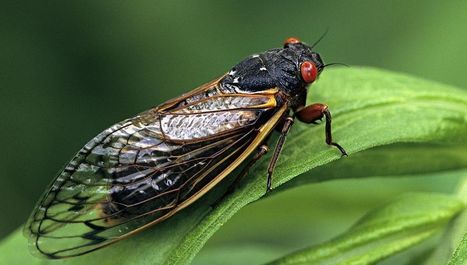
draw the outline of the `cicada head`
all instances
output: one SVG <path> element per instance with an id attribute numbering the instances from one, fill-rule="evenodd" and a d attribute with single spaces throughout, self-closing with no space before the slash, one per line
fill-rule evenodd
<path id="1" fill-rule="evenodd" d="M 324 64 L 319 53 L 312 50 L 312 47 L 302 42 L 295 38 L 288 38 L 285 42 L 283 48 L 273 49 L 267 51 L 260 54 L 254 54 L 241 62 L 232 68 L 221 82 L 225 86 L 243 92 L 257 93 L 275 87 L 282 91 L 292 99 L 304 95 L 306 88 L 318 78 L 324 68 Z"/>
<path id="2" fill-rule="evenodd" d="M 278 70 L 285 74 L 275 77 L 280 80 L 282 78 L 289 79 L 287 74 L 294 73 L 296 78 L 292 81 L 290 86 L 286 87 L 291 91 L 297 88 L 301 88 L 314 82 L 318 77 L 324 68 L 324 63 L 319 53 L 312 51 L 312 47 L 302 42 L 295 38 L 288 38 L 284 44 L 283 52 L 280 54 L 283 58 L 281 65 L 277 65 Z"/>

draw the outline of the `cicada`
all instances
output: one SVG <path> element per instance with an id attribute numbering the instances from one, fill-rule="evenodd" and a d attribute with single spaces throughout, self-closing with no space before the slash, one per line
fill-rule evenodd
<path id="1" fill-rule="evenodd" d="M 269 136 L 276 130 L 280 133 L 269 164 L 266 182 L 266 191 L 271 190 L 273 172 L 287 135 L 295 119 L 305 123 L 315 123 L 325 117 L 325 138 L 327 144 L 337 147 L 342 155 L 346 155 L 345 150 L 331 139 L 331 115 L 327 105 L 318 103 L 306 106 L 307 87 L 316 80 L 326 66 L 318 53 L 310 46 L 294 38 L 288 38 L 282 48 L 272 49 L 246 58 L 221 77 L 138 115 L 118 123 L 103 131 L 85 145 L 63 169 L 44 193 L 30 217 L 24 229 L 35 252 L 48 258 L 62 258 L 76 256 L 96 250 L 167 219 L 188 206 L 205 194 L 236 169 L 248 168 L 261 158 L 269 149 L 267 144 Z"/>

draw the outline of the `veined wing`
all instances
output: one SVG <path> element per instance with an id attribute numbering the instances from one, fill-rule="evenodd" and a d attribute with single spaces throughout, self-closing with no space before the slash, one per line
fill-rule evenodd
<path id="1" fill-rule="evenodd" d="M 25 227 L 25 231 L 35 252 L 50 258 L 60 258 L 80 255 L 105 246 L 146 227 L 166 219 L 193 202 L 222 179 L 250 155 L 271 131 L 287 109 L 287 105 L 277 106 L 274 92 L 254 95 L 230 93 L 218 88 L 215 82 L 210 85 L 115 125 L 102 132 L 80 150 L 53 182 L 36 207 Z"/>

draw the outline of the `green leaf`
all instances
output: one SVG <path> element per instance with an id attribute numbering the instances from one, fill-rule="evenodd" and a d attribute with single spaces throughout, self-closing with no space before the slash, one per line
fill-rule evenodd
<path id="1" fill-rule="evenodd" d="M 324 126 L 312 126 L 296 123 L 289 136 L 275 172 L 273 183 L 275 188 L 314 168 L 328 164 L 326 172 L 329 177 L 325 175 L 297 178 L 287 187 L 336 178 L 371 176 L 378 172 L 377 161 L 373 164 L 357 165 L 352 162 L 359 159 L 357 152 L 395 143 L 416 143 L 417 145 L 396 146 L 391 152 L 378 154 L 381 160 L 386 158 L 393 162 L 384 164 L 392 173 L 403 174 L 434 172 L 467 168 L 467 138 L 467 92 L 448 86 L 382 70 L 356 67 L 326 71 L 315 85 L 311 86 L 308 102 L 327 102 L 333 114 L 333 137 L 349 152 L 350 157 L 341 159 L 338 151 L 324 144 Z M 223 193 L 229 181 L 227 181 L 176 216 L 141 233 L 112 246 L 80 257 L 54 263 L 79 264 L 89 263 L 112 264 L 188 264 L 210 237 L 217 230 L 244 206 L 264 196 L 267 157 L 244 180 L 235 191 L 217 204 L 215 208 L 210 207 L 213 201 Z M 30 256 L 26 250 L 26 241 L 18 232 L 3 241 L 0 245 L 0 253 L 8 253 L 0 256 L 0 263 L 30 264 L 49 263 Z M 424 158 L 421 162 L 411 163 L 418 159 L 403 153 L 411 148 Z M 428 152 L 431 150 L 441 150 L 443 155 L 438 158 L 438 153 Z M 340 159 L 336 170 L 330 162 Z M 353 168 L 348 172 L 338 170 L 343 168 Z M 390 175 L 380 170 L 382 175 Z M 370 167 L 374 172 L 366 170 Z"/>
<path id="2" fill-rule="evenodd" d="M 278 188 L 281 190 L 292 187 L 320 181 L 327 181 L 335 179 L 348 178 L 381 177 L 412 177 L 417 175 L 424 176 L 427 174 L 436 174 L 439 172 L 453 171 L 464 168 L 467 163 L 466 145 L 442 145 L 438 143 L 433 144 L 429 143 L 396 143 L 394 144 L 372 148 L 345 158 L 312 169 L 306 174 L 301 174 Z M 462 169 L 459 174 L 463 173 Z"/>
<path id="3" fill-rule="evenodd" d="M 296 264 L 373 264 L 410 247 L 418 243 L 437 232 L 456 214 L 465 207 L 463 202 L 453 197 L 436 194 L 419 194 L 405 195 L 386 205 L 367 214 L 348 231 L 342 235 L 328 242 L 317 246 L 302 250 L 270 263 L 275 265 Z"/>
<path id="4" fill-rule="evenodd" d="M 467 232 L 467 210 L 465 210 L 460 214 L 456 218 L 445 232 L 442 239 L 439 243 L 436 249 L 423 265 L 452 264 L 465 264 L 467 261 L 467 246 L 466 242 Z M 460 181 L 457 193 L 458 198 L 463 201 L 466 206 L 467 204 L 467 175 L 463 174 L 464 178 Z"/>
<path id="5" fill-rule="evenodd" d="M 452 258 L 449 262 L 448 265 L 463 265 L 467 263 L 467 233 L 465 233 L 463 238 L 459 245 L 453 254 Z"/>

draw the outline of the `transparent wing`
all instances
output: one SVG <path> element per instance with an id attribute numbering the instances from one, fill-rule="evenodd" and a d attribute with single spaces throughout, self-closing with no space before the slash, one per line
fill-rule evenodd
<path id="1" fill-rule="evenodd" d="M 167 106 L 150 110 L 136 117 L 117 124 L 102 132 L 82 148 L 57 177 L 39 202 L 26 225 L 25 230 L 36 253 L 51 258 L 60 258 L 79 255 L 100 248 L 150 225 L 161 221 L 171 216 L 194 198 L 232 165 L 246 158 L 252 150 L 252 145 L 256 145 L 260 134 L 269 133 L 273 126 L 268 124 L 267 130 L 261 129 L 271 121 L 271 116 L 279 117 L 273 95 L 213 95 L 203 90 L 196 94 L 173 101 Z"/>

